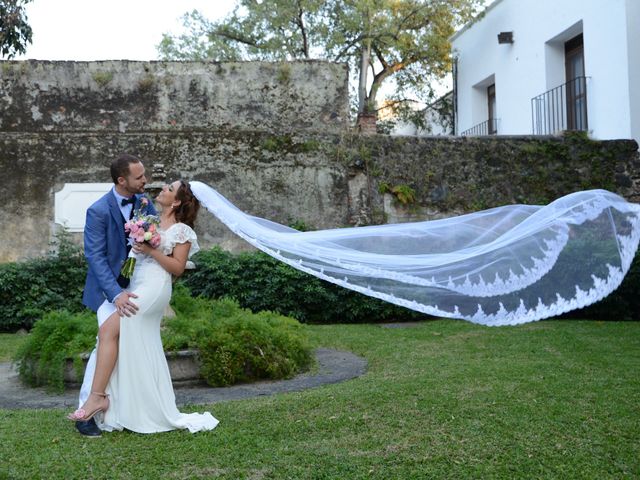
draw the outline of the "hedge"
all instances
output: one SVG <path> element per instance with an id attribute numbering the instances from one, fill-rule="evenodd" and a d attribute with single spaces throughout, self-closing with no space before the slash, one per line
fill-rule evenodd
<path id="1" fill-rule="evenodd" d="M 406 321 L 430 318 L 425 315 L 342 288 L 301 272 L 260 252 L 251 252 L 235 255 L 216 247 L 194 255 L 196 270 L 185 274 L 177 283 L 187 286 L 193 295 L 214 299 L 226 297 L 235 298 L 241 307 L 256 312 L 266 310 L 297 319 L 305 323 L 349 323 Z M 85 262 L 80 252 L 68 245 L 63 245 L 58 254 L 23 262 L 0 264 L 0 332 L 14 332 L 21 328 L 30 329 L 35 321 L 49 311 L 64 309 L 70 312 L 84 311 L 81 300 L 86 270 Z M 640 320 L 640 255 L 637 254 L 628 273 L 620 287 L 604 300 L 586 308 L 568 313 L 563 317 L 605 320 Z"/>

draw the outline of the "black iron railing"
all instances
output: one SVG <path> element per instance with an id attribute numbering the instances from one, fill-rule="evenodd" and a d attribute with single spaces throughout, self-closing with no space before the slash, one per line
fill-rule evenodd
<path id="1" fill-rule="evenodd" d="M 498 123 L 499 119 L 489 119 L 470 128 L 464 131 L 459 135 L 464 136 L 472 136 L 495 135 L 498 133 Z"/>
<path id="2" fill-rule="evenodd" d="M 546 135 L 568 130 L 577 130 L 584 131 L 588 130 L 587 99 L 587 77 L 581 76 L 535 97 L 531 99 L 532 111 L 532 129 L 534 135 Z"/>

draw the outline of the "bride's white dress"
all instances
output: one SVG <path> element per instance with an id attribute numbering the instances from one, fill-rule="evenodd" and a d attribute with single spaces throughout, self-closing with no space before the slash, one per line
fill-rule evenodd
<path id="1" fill-rule="evenodd" d="M 136 302 L 139 307 L 137 314 L 130 317 L 121 317 L 118 359 L 106 390 L 109 395 L 110 405 L 103 418 L 98 420 L 98 427 L 107 431 L 126 429 L 140 433 L 153 433 L 185 428 L 192 432 L 214 429 L 219 422 L 209 412 L 184 414 L 177 409 L 171 379 L 160 336 L 160 323 L 171 296 L 173 277 L 152 258 L 146 255 L 138 257 L 129 290 L 138 295 Z M 176 244 L 191 242 L 190 256 L 199 249 L 195 232 L 186 224 L 178 223 L 161 232 L 162 241 L 159 247 L 166 254 L 170 254 Z"/>

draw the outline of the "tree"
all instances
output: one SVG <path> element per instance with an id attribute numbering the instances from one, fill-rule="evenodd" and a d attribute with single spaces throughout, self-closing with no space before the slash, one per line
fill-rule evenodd
<path id="1" fill-rule="evenodd" d="M 32 0 L 0 0 L 0 56 L 6 58 L 11 59 L 17 54 L 25 54 L 27 44 L 32 42 L 32 30 L 28 23 L 24 5 Z"/>
<path id="2" fill-rule="evenodd" d="M 451 69 L 451 59 L 449 39 L 457 27 L 470 20 L 485 0 L 240 0 L 234 11 L 222 21 L 210 22 L 195 10 L 183 18 L 187 33 L 180 36 L 164 35 L 158 49 L 162 59 L 206 59 L 219 61 L 242 60 L 285 60 L 314 58 L 349 63 L 351 71 L 358 76 L 357 111 L 359 115 L 376 113 L 379 90 L 384 82 L 391 78 L 395 79 L 395 91 L 391 99 L 396 105 L 406 104 L 412 95 L 427 103 L 434 98 L 431 81 L 444 77 Z"/>

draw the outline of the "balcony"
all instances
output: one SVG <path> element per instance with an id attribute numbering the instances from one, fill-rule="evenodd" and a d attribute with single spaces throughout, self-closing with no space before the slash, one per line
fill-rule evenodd
<path id="1" fill-rule="evenodd" d="M 550 135 L 569 130 L 580 131 L 588 131 L 587 100 L 587 77 L 581 76 L 535 97 L 531 99 L 532 111 L 532 130 L 534 135 Z"/>
<path id="2" fill-rule="evenodd" d="M 460 133 L 461 136 L 477 136 L 496 135 L 498 132 L 498 125 L 499 119 L 494 118 L 480 123 Z"/>

